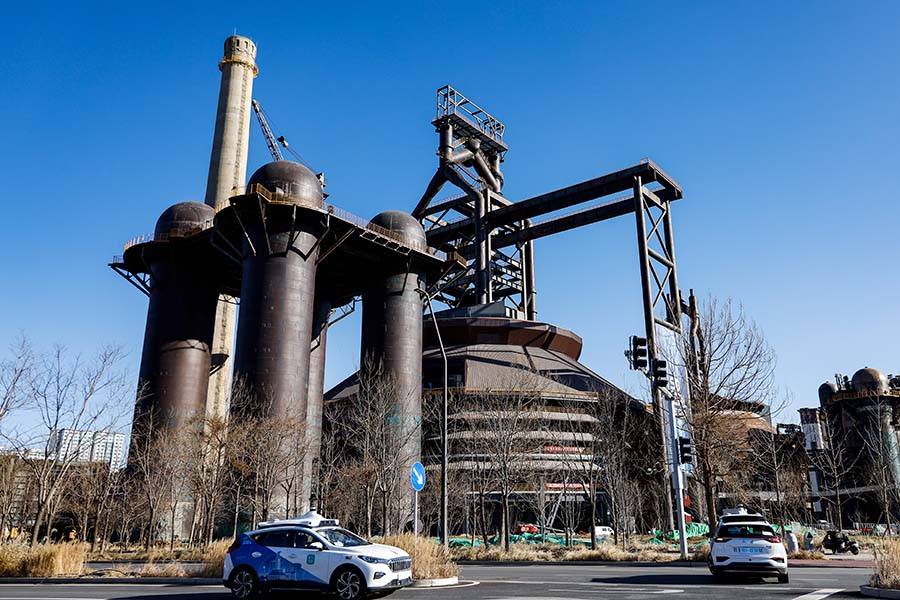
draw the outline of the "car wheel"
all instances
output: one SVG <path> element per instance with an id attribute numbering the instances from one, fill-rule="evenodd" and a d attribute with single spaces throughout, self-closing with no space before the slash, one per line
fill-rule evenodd
<path id="1" fill-rule="evenodd" d="M 338 571 L 334 576 L 332 586 L 334 593 L 342 600 L 358 600 L 364 597 L 366 593 L 366 585 L 364 579 L 358 570 L 354 568 L 345 568 Z"/>
<path id="2" fill-rule="evenodd" d="M 858 555 L 860 551 L 858 547 L 857 546 L 853 546 L 850 548 L 850 552 L 854 555 Z"/>
<path id="3" fill-rule="evenodd" d="M 786 584 L 789 583 L 789 576 L 786 572 L 785 574 L 779 574 L 778 577 L 778 583 L 782 584 Z"/>
<path id="4" fill-rule="evenodd" d="M 240 600 L 248 600 L 258 596 L 260 589 L 260 585 L 255 573 L 251 570 L 244 567 L 240 567 L 232 574 L 230 587 L 233 596 Z"/>

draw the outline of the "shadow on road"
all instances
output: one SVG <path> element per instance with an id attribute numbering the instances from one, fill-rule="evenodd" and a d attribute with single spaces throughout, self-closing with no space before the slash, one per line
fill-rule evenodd
<path id="1" fill-rule="evenodd" d="M 190 587 L 172 587 L 164 592 L 149 594 L 140 594 L 130 595 L 124 594 L 110 597 L 108 600 L 172 600 L 186 598 L 190 598 L 190 600 L 219 600 L 230 597 L 229 593 L 224 587 L 222 592 L 191 592 Z"/>
<path id="2" fill-rule="evenodd" d="M 674 585 L 679 586 L 702 585 L 713 585 L 712 576 L 707 574 L 671 574 L 661 573 L 659 574 L 652 574 L 628 576 L 602 577 L 590 579 L 592 583 L 630 584 L 635 585 Z M 760 577 L 734 577 L 729 583 L 733 582 L 762 584 L 768 582 Z"/>

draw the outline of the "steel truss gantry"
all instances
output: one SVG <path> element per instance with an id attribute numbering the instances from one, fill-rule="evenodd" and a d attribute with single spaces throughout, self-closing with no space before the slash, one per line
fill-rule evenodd
<path id="1" fill-rule="evenodd" d="M 494 210 L 512 204 L 502 194 L 504 179 L 501 166 L 508 147 L 503 141 L 505 126 L 497 119 L 447 84 L 437 91 L 437 114 L 433 123 L 439 136 L 438 168 L 412 214 L 422 222 L 427 232 L 442 229 L 455 220 L 470 221 L 472 225 L 442 239 L 441 246 L 449 248 L 472 248 L 459 263 L 453 264 L 432 289 L 435 298 L 452 307 L 503 301 L 522 318 L 533 320 L 536 316 L 532 241 L 523 239 L 505 250 L 492 245 L 492 237 L 513 235 L 528 227 L 527 221 L 509 222 L 491 226 L 489 216 Z M 435 202 L 435 197 L 448 181 L 462 192 Z"/>
<path id="2" fill-rule="evenodd" d="M 433 287 L 433 296 L 452 307 L 467 306 L 502 300 L 522 318 L 533 320 L 536 314 L 533 240 L 631 213 L 635 214 L 645 331 L 651 360 L 661 360 L 663 342 L 676 345 L 682 330 L 682 303 L 678 283 L 670 203 L 683 197 L 682 187 L 649 158 L 642 159 L 637 165 L 514 203 L 502 196 L 503 174 L 499 168 L 509 147 L 503 141 L 504 125 L 448 84 L 437 91 L 437 115 L 433 123 L 440 137 L 438 152 L 439 166 L 412 214 L 424 224 L 428 244 L 458 258 Z M 677 398 L 687 390 L 675 392 L 659 387 L 651 377 L 653 409 L 658 421 L 660 438 L 665 441 L 661 459 L 668 464 L 677 501 L 678 523 L 683 524 L 683 481 L 679 459 L 675 401 L 689 402 L 688 398 Z M 435 197 L 448 181 L 463 192 L 435 202 Z M 669 515 L 673 512 L 672 498 L 669 494 Z"/>

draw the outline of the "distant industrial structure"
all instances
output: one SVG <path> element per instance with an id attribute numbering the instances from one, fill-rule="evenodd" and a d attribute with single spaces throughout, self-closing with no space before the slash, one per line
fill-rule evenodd
<path id="1" fill-rule="evenodd" d="M 801 423 L 811 458 L 810 483 L 813 508 L 818 518 L 849 527 L 853 523 L 882 523 L 896 521 L 900 504 L 896 490 L 900 489 L 900 376 L 886 375 L 877 369 L 866 367 L 855 372 L 851 377 L 836 373 L 834 381 L 826 381 L 818 389 L 819 407 L 800 409 Z M 835 510 L 839 504 L 840 514 Z"/>
<path id="2" fill-rule="evenodd" d="M 261 166 L 246 180 L 247 143 L 253 78 L 257 75 L 255 44 L 243 36 L 226 39 L 218 107 L 205 203 L 180 202 L 162 212 L 153 234 L 131 240 L 110 266 L 149 297 L 134 432 L 176 430 L 199 418 L 234 413 L 243 417 L 288 416 L 304 418 L 308 436 L 309 469 L 305 476 L 303 509 L 309 506 L 321 428 L 327 327 L 362 300 L 360 362 L 377 361 L 395 382 L 397 400 L 392 421 L 412 430 L 422 422 L 422 387 L 435 394 L 444 378 L 466 393 L 492 389 L 502 374 L 527 368 L 546 381 L 545 403 L 574 400 L 593 401 L 607 389 L 629 402 L 634 400 L 577 362 L 582 342 L 574 333 L 538 321 L 533 240 L 624 215 L 635 218 L 645 336 L 652 361 L 657 356 L 657 329 L 680 333 L 682 304 L 677 278 L 670 203 L 683 197 L 681 186 L 649 158 L 612 173 L 518 201 L 503 196 L 504 124 L 448 85 L 437 93 L 438 168 L 411 214 L 389 209 L 366 221 L 325 202 L 323 178 L 302 164 L 283 160 L 261 115 L 261 123 L 275 161 Z M 651 414 L 659 439 L 673 442 L 674 420 L 665 416 L 673 394 L 654 379 Z M 422 456 L 421 434 L 412 436 L 400 451 L 407 466 Z M 253 391 L 251 401 L 227 401 L 233 382 Z M 326 397 L 353 399 L 352 376 Z M 677 451 L 656 453 L 674 474 L 679 467 Z M 448 182 L 460 192 L 438 200 L 437 194 Z M 241 306 L 235 335 L 232 328 L 237 303 Z M 449 309 L 434 314 L 432 302 L 443 304 Z M 541 460 L 554 460 L 551 448 Z M 426 308 L 433 317 L 424 324 Z M 135 436 L 132 445 L 147 442 Z"/>

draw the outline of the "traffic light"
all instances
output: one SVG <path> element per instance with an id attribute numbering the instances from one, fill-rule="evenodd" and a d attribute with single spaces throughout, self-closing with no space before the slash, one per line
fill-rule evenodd
<path id="1" fill-rule="evenodd" d="M 653 361 L 651 373 L 651 378 L 655 386 L 662 388 L 666 388 L 668 385 L 667 370 L 667 362 L 664 360 L 654 359 Z"/>
<path id="2" fill-rule="evenodd" d="M 684 437 L 679 437 L 679 455 L 681 464 L 689 464 L 693 462 L 693 446 L 690 438 Z"/>
<path id="3" fill-rule="evenodd" d="M 643 337 L 631 336 L 630 339 L 630 355 L 631 369 L 636 370 L 641 370 L 646 368 L 648 364 L 647 359 L 647 339 Z"/>

